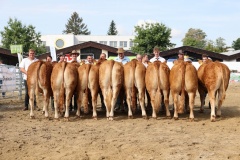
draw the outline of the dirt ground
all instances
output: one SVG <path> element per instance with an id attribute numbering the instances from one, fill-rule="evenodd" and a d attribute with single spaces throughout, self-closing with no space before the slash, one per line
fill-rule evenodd
<path id="1" fill-rule="evenodd" d="M 98 112 L 98 120 L 93 120 L 90 115 L 82 115 L 80 119 L 76 119 L 72 111 L 69 122 L 65 122 L 62 117 L 59 121 L 53 118 L 53 113 L 51 110 L 49 119 L 44 118 L 40 111 L 35 111 L 36 118 L 30 120 L 29 111 L 22 111 L 23 105 L 23 100 L 5 99 L 0 100 L 0 160 L 15 159 L 29 159 L 33 160 L 46 159 L 62 159 L 77 160 L 82 159 L 86 160 L 117 159 L 143 159 L 141 160 L 165 159 L 169 160 L 176 159 L 187 159 L 191 160 L 200 159 L 227 159 L 240 160 L 240 83 L 230 83 L 226 99 L 223 104 L 221 118 L 217 118 L 216 122 L 210 122 L 210 109 L 205 105 L 205 113 L 199 113 L 199 107 L 200 103 L 198 93 L 195 102 L 195 110 L 194 108 L 195 119 L 193 123 L 188 120 L 188 114 L 184 114 L 180 115 L 179 120 L 167 119 L 163 112 L 159 112 L 157 120 L 151 118 L 148 112 L 149 120 L 142 119 L 140 113 L 135 114 L 133 119 L 128 119 L 127 113 L 116 112 L 114 121 L 107 121 L 104 112 Z"/>

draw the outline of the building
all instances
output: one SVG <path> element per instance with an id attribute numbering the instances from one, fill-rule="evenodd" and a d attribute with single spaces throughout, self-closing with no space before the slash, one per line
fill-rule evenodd
<path id="1" fill-rule="evenodd" d="M 45 35 L 41 36 L 41 40 L 45 46 L 54 46 L 57 50 L 80 44 L 86 42 L 90 41 L 106 45 L 117 48 L 117 47 L 121 47 L 120 46 L 124 48 L 124 50 L 130 50 L 130 49 L 133 45 L 132 39 L 133 41 L 134 36 L 128 36 L 110 35 L 102 36 L 84 35 L 79 35 L 67 34 L 63 34 L 61 35 Z"/>

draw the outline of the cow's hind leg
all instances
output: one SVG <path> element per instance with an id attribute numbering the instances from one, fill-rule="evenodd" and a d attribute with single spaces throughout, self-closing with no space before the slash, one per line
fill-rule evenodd
<path id="1" fill-rule="evenodd" d="M 193 92 L 189 93 L 188 92 L 189 102 L 190 116 L 189 114 L 190 121 L 193 121 L 194 119 L 194 111 L 193 113 L 194 105 L 195 95 L 197 95 Z"/>
<path id="2" fill-rule="evenodd" d="M 213 122 L 215 122 L 216 115 L 215 114 L 215 103 L 216 99 L 215 96 L 215 91 L 213 90 L 214 91 L 209 91 L 208 93 L 211 106 L 211 111 L 210 120 Z"/>
<path id="3" fill-rule="evenodd" d="M 142 112 L 142 117 L 146 119 L 147 119 L 147 117 L 145 107 L 145 90 L 144 89 L 140 89 L 138 90 L 139 96 L 139 100 Z"/>
<path id="4" fill-rule="evenodd" d="M 126 88 L 126 99 L 128 107 L 128 116 L 129 118 L 133 118 L 132 110 L 131 105 L 132 107 L 131 102 L 131 88 Z"/>
<path id="5" fill-rule="evenodd" d="M 98 90 L 94 89 L 96 90 L 92 89 L 91 92 L 92 99 L 93 113 L 93 117 L 92 115 L 93 119 L 97 119 L 97 114 L 96 107 L 97 109 L 97 104 Z"/>

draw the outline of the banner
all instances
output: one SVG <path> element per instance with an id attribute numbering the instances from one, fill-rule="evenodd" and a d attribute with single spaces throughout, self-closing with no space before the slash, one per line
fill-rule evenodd
<path id="1" fill-rule="evenodd" d="M 10 49 L 12 54 L 15 53 L 22 53 L 23 51 L 23 45 L 10 45 Z"/>
<path id="2" fill-rule="evenodd" d="M 2 80 L 1 89 L 2 92 L 12 91 L 16 90 L 16 74 L 15 67 L 11 68 L 6 67 L 8 66 L 0 65 L 0 79 Z"/>

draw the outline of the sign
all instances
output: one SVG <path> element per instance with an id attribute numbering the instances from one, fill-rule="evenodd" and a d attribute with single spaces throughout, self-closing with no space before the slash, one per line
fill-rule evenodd
<path id="1" fill-rule="evenodd" d="M 4 65 L 0 65 L 0 79 L 2 80 L 1 89 L 2 92 L 13 91 L 16 89 L 16 75 L 15 71 L 16 72 L 14 67 L 12 68 L 10 68 Z"/>
<path id="2" fill-rule="evenodd" d="M 52 57 L 52 61 L 57 61 L 56 52 L 56 50 L 54 46 L 50 46 L 50 52 Z"/>
<path id="3" fill-rule="evenodd" d="M 15 53 L 22 53 L 23 51 L 23 45 L 10 45 L 10 49 L 12 54 Z"/>

